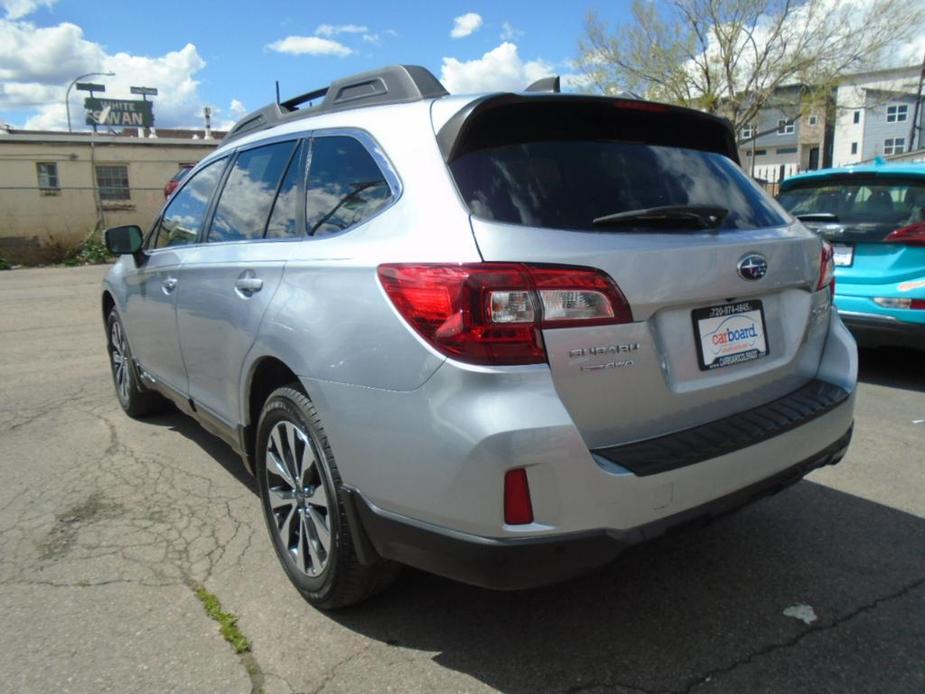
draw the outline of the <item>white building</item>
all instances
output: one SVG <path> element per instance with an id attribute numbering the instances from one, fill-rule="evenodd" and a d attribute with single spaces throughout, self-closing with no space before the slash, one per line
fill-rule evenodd
<path id="1" fill-rule="evenodd" d="M 879 156 L 890 156 L 907 152 L 910 147 L 910 135 L 915 109 L 921 66 L 897 68 L 845 76 L 837 88 L 835 100 L 835 124 L 833 146 L 833 165 L 837 167 L 869 160 Z M 921 148 L 920 131 L 915 136 L 914 148 Z M 918 116 L 921 127 L 925 110 L 920 107 Z"/>

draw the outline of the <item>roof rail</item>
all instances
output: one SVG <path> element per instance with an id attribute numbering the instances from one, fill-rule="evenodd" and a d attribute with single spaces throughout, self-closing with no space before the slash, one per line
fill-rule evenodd
<path id="1" fill-rule="evenodd" d="M 224 143 L 247 134 L 272 127 L 282 122 L 330 112 L 380 105 L 406 103 L 445 96 L 448 92 L 434 75 L 421 66 L 407 65 L 394 65 L 336 80 L 327 87 L 307 92 L 278 103 L 272 103 L 245 116 L 235 124 L 224 138 Z M 323 98 L 320 104 L 306 108 L 299 107 Z"/>

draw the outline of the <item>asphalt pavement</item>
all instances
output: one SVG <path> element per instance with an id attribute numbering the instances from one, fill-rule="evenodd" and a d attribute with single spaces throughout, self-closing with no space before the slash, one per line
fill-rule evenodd
<path id="1" fill-rule="evenodd" d="M 863 351 L 854 442 L 846 459 L 778 495 L 704 528 L 679 533 L 629 551 L 610 567 L 584 578 L 554 587 L 518 593 L 486 592 L 409 569 L 392 590 L 355 608 L 327 615 L 308 606 L 288 583 L 269 545 L 252 482 L 232 451 L 178 412 L 136 422 L 123 415 L 114 396 L 105 353 L 99 296 L 104 267 L 0 271 L 0 690 L 14 692 L 360 692 L 883 692 L 925 692 L 925 365 L 924 355 L 901 351 Z M 218 599 L 252 647 L 240 655 L 225 641 L 193 590 L 200 584 Z"/>

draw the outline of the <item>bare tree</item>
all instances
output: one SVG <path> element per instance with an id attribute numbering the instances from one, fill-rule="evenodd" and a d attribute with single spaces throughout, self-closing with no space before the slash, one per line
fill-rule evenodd
<path id="1" fill-rule="evenodd" d="M 655 99 L 699 108 L 728 117 L 737 129 L 754 121 L 760 109 L 771 104 L 776 89 L 789 84 L 811 85 L 816 94 L 827 95 L 843 73 L 861 71 L 892 62 L 890 52 L 914 36 L 925 24 L 925 3 L 906 0 L 672 0 L 659 2 L 634 0 L 631 23 L 611 29 L 592 11 L 587 17 L 585 33 L 580 42 L 580 65 L 590 85 L 605 93 L 631 92 Z"/>

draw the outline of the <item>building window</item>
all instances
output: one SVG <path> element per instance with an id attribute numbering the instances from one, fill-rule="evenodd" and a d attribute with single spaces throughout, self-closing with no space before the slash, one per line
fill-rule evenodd
<path id="1" fill-rule="evenodd" d="M 853 112 L 853 123 L 855 124 L 859 124 L 861 112 L 857 110 Z"/>
<path id="2" fill-rule="evenodd" d="M 905 150 L 905 138 L 901 137 L 885 139 L 883 151 L 885 155 L 902 154 Z"/>
<path id="3" fill-rule="evenodd" d="M 741 131 L 741 138 L 744 140 L 748 140 L 752 138 L 753 134 L 753 130 L 752 126 L 744 126 Z"/>
<path id="4" fill-rule="evenodd" d="M 58 176 L 57 163 L 51 162 L 52 163 L 40 162 L 36 164 L 37 170 L 38 186 L 41 191 L 57 191 L 60 189 Z"/>
<path id="5" fill-rule="evenodd" d="M 761 149 L 755 151 L 755 155 L 758 156 L 762 156 L 767 154 L 767 150 L 763 149 Z"/>
<path id="6" fill-rule="evenodd" d="M 96 167 L 96 171 L 97 183 L 99 190 L 100 199 L 104 201 L 117 201 L 130 199 L 130 193 L 127 169 L 126 165 L 103 165 Z"/>
<path id="7" fill-rule="evenodd" d="M 858 143 L 856 142 L 852 142 L 851 145 L 851 154 L 855 156 L 858 152 Z"/>
<path id="8" fill-rule="evenodd" d="M 908 105 L 904 104 L 892 105 L 887 107 L 887 122 L 890 123 L 906 121 L 908 116 Z"/>
<path id="9" fill-rule="evenodd" d="M 791 134 L 795 133 L 795 128 L 793 120 L 778 120 L 778 129 L 777 131 L 778 135 Z"/>
<path id="10" fill-rule="evenodd" d="M 815 115 L 811 115 L 809 118 L 809 125 L 813 126 L 817 125 L 818 121 L 818 117 Z"/>
<path id="11" fill-rule="evenodd" d="M 777 154 L 793 154 L 798 151 L 796 147 L 784 147 L 782 148 L 777 148 L 776 151 Z"/>

